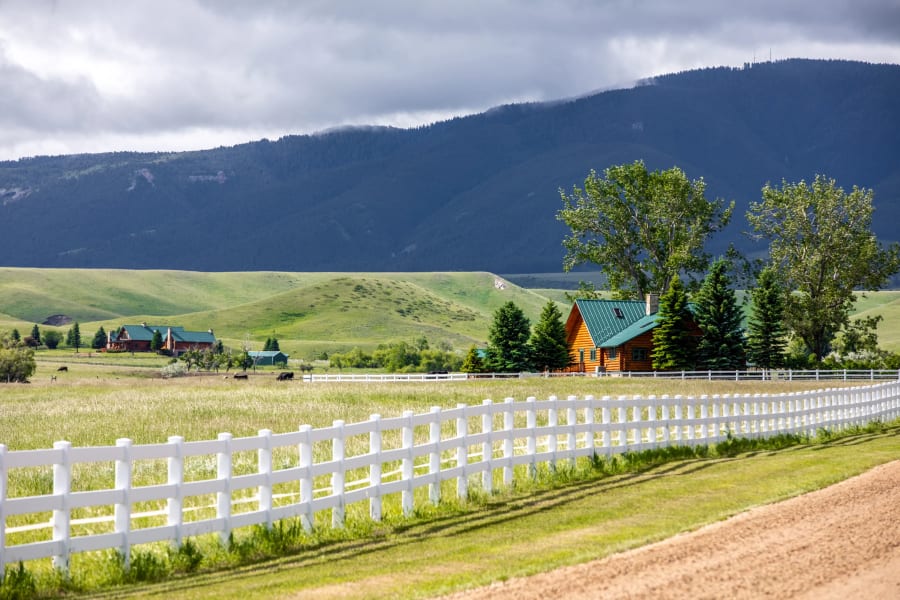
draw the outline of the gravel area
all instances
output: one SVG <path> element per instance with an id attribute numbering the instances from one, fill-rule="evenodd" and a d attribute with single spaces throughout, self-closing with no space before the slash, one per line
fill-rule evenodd
<path id="1" fill-rule="evenodd" d="M 591 562 L 524 578 L 515 579 L 447 597 L 453 600 L 509 599 L 684 598 L 696 599 L 743 598 L 797 598 L 822 600 L 856 598 L 885 599 L 900 598 L 900 461 L 894 461 L 828 488 L 768 506 L 755 508 L 732 518 L 668 540 Z"/>

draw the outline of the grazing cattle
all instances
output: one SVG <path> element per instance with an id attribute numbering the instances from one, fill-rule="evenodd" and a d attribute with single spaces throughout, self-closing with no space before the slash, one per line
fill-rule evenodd
<path id="1" fill-rule="evenodd" d="M 66 372 L 68 371 L 68 367 L 66 366 L 61 366 L 56 370 L 59 372 Z"/>
<path id="2" fill-rule="evenodd" d="M 294 373 L 292 372 L 282 372 L 278 374 L 277 379 L 278 381 L 282 381 L 293 380 Z"/>
<path id="3" fill-rule="evenodd" d="M 246 373 L 235 373 L 233 376 L 234 379 L 247 380 L 248 378 L 248 374 Z"/>

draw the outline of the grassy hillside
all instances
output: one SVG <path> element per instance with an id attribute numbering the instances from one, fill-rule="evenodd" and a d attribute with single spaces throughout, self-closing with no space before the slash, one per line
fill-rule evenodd
<path id="1" fill-rule="evenodd" d="M 310 357 L 320 352 L 373 346 L 388 341 L 412 340 L 423 335 L 433 343 L 445 341 L 460 349 L 485 341 L 494 310 L 511 299 L 535 322 L 549 295 L 519 287 L 489 273 L 406 273 L 382 274 L 245 272 L 239 273 L 206 273 L 173 271 L 76 270 L 0 268 L 0 328 L 17 327 L 25 336 L 34 323 L 42 323 L 51 315 L 64 315 L 79 322 L 83 336 L 89 339 L 101 324 L 107 330 L 129 322 L 173 323 L 195 330 L 212 329 L 227 345 L 238 346 L 247 339 L 255 350 L 269 336 L 277 337 L 283 350 L 298 357 Z"/>
<path id="2" fill-rule="evenodd" d="M 142 322 L 180 325 L 193 330 L 213 329 L 226 345 L 238 347 L 247 340 L 253 349 L 260 349 L 266 337 L 277 336 L 282 349 L 296 358 L 311 358 L 321 353 L 347 350 L 355 346 L 370 349 L 382 342 L 412 340 L 424 335 L 431 343 L 448 342 L 459 351 L 486 341 L 494 310 L 511 299 L 535 322 L 548 298 L 558 302 L 564 315 L 569 313 L 565 290 L 546 288 L 525 289 L 491 273 L 477 272 L 431 273 L 313 273 L 257 272 L 208 273 L 181 271 L 0 268 L 0 330 L 15 327 L 26 336 L 34 323 L 43 323 L 49 316 L 64 315 L 80 323 L 82 335 L 88 343 L 99 326 L 108 330 L 124 324 Z M 857 303 L 857 315 L 881 314 L 885 317 L 878 330 L 882 347 L 900 351 L 900 290 L 869 293 Z M 529 276 L 512 276 L 525 283 Z M 68 325 L 56 328 L 64 333 Z"/>

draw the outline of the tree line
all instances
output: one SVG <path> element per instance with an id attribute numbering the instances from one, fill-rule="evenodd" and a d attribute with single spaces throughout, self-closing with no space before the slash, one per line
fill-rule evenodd
<path id="1" fill-rule="evenodd" d="M 877 348 L 877 317 L 849 321 L 857 292 L 880 290 L 900 268 L 900 244 L 882 245 L 871 231 L 874 192 L 855 186 L 848 193 L 825 175 L 816 175 L 812 183 L 782 181 L 781 186 L 764 184 L 759 202 L 751 203 L 746 215 L 752 238 L 769 244 L 766 259 L 749 260 L 730 249 L 726 264 L 745 281 L 754 305 L 745 337 L 707 329 L 698 344 L 693 361 L 702 363 L 730 348 L 745 347 L 748 359 L 758 366 L 814 366 L 863 365 L 892 368 L 898 358 Z M 706 200 L 704 179 L 691 180 L 677 167 L 662 171 L 649 171 L 642 161 L 607 168 L 602 176 L 591 170 L 582 188 L 574 187 L 571 193 L 560 190 L 563 207 L 556 216 L 572 230 L 563 243 L 566 250 L 563 267 L 566 271 L 583 264 L 595 264 L 605 276 L 610 290 L 616 298 L 640 298 L 647 293 L 660 293 L 660 322 L 654 335 L 665 348 L 679 345 L 670 341 L 668 330 L 674 328 L 673 341 L 684 335 L 665 308 L 674 296 L 686 295 L 671 307 L 681 312 L 688 292 L 697 291 L 696 304 L 714 307 L 725 298 L 708 298 L 710 286 L 725 287 L 726 267 L 710 267 L 713 258 L 704 250 L 708 237 L 729 224 L 735 205 L 720 199 Z M 659 368 L 681 365 L 688 360 L 659 349 Z M 726 315 L 702 310 L 695 315 L 702 330 L 704 321 Z M 718 277 L 703 292 L 699 278 Z M 581 295 L 595 293 L 589 286 L 582 286 Z"/>

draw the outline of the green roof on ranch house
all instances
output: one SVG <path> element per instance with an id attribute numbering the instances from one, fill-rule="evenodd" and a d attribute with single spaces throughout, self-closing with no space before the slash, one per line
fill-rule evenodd
<path id="1" fill-rule="evenodd" d="M 596 347 L 616 347 L 655 327 L 658 318 L 657 313 L 647 315 L 647 305 L 645 301 L 631 300 L 610 300 L 576 299 L 575 303 L 584 321 L 591 339 Z"/>
<path id="2" fill-rule="evenodd" d="M 111 339 L 114 341 L 120 337 L 120 334 L 124 329 L 128 338 L 134 341 L 151 341 L 155 332 L 158 331 L 164 338 L 170 329 L 175 342 L 214 344 L 216 340 L 212 330 L 204 332 L 196 331 L 186 331 L 183 327 L 177 326 L 139 324 L 141 325 L 123 325 L 115 331 Z"/>

